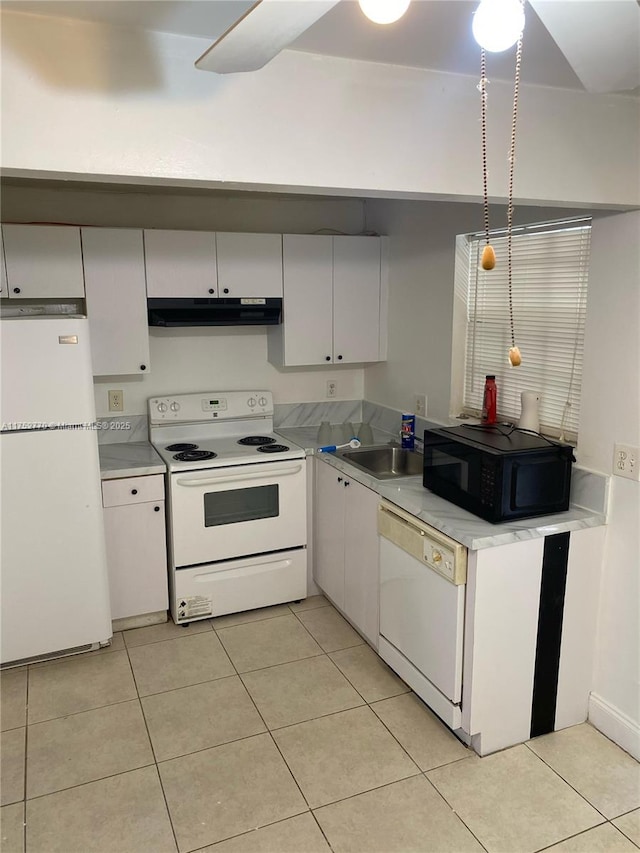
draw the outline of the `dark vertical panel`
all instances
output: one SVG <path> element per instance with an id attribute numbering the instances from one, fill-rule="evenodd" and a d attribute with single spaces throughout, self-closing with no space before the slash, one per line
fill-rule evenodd
<path id="1" fill-rule="evenodd" d="M 545 537 L 543 556 L 535 665 L 534 675 L 531 728 L 530 736 L 533 737 L 553 731 L 555 718 L 565 593 L 570 534 L 567 532 Z"/>

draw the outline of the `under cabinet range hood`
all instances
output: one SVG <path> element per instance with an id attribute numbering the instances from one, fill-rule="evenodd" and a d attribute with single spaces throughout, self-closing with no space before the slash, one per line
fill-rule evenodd
<path id="1" fill-rule="evenodd" d="M 281 323 L 282 307 L 282 298 L 149 298 L 147 302 L 149 326 L 172 327 L 264 325 L 275 325 Z"/>

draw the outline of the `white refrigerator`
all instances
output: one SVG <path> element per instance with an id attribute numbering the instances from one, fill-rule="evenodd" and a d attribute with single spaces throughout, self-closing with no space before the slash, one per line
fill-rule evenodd
<path id="1" fill-rule="evenodd" d="M 108 641 L 112 634 L 103 521 L 94 395 L 87 319 L 79 316 L 31 316 L 0 319 L 1 386 L 0 391 L 0 656 L 1 665 L 90 649 Z"/>

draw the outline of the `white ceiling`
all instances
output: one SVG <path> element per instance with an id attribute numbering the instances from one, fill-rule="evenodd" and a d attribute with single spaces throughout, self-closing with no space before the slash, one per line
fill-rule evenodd
<path id="1" fill-rule="evenodd" d="M 312 53 L 475 75 L 479 69 L 479 50 L 471 34 L 471 21 L 479 0 L 413 0 L 406 15 L 397 23 L 383 27 L 367 21 L 355 0 L 342 1 L 294 42 L 291 48 Z M 2 8 L 25 12 L 104 22 L 120 26 L 201 37 L 214 41 L 253 5 L 253 0 L 3 0 Z M 522 73 L 523 82 L 557 87 L 582 89 L 583 85 L 529 3 L 527 3 Z M 494 79 L 512 79 L 515 48 L 502 54 L 493 54 L 488 56 L 488 74 Z M 580 8 L 585 2 L 588 6 L 594 0 L 564 0 L 575 18 L 577 31 L 587 34 L 581 20 Z M 620 0 L 605 0 L 612 4 Z"/>

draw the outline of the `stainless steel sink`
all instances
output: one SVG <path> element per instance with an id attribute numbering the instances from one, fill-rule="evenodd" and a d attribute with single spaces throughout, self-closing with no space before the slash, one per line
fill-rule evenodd
<path id="1" fill-rule="evenodd" d="M 423 455 L 417 451 L 395 446 L 386 445 L 373 447 L 365 447 L 353 450 L 344 450 L 337 453 L 339 457 L 344 459 L 354 466 L 368 473 L 378 479 L 388 479 L 421 474 L 423 469 Z"/>

